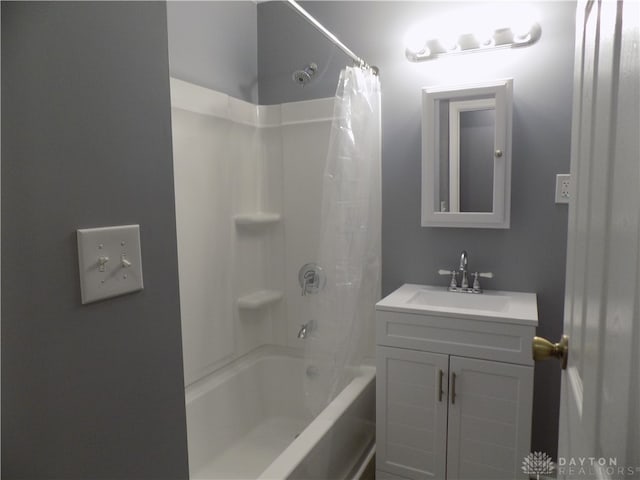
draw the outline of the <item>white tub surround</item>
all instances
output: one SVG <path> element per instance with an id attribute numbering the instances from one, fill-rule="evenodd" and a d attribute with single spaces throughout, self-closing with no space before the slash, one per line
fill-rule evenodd
<path id="1" fill-rule="evenodd" d="M 258 106 L 172 77 L 171 88 L 174 167 L 185 381 L 186 386 L 264 344 L 303 346 L 297 335 L 301 323 L 308 321 L 308 298 L 301 298 L 297 277 L 298 269 L 315 258 L 320 217 L 321 187 L 333 110 L 333 98 L 269 106 Z"/>
<path id="2" fill-rule="evenodd" d="M 335 399 L 314 420 L 305 406 L 303 382 L 305 375 L 304 361 L 299 351 L 281 347 L 262 347 L 187 388 L 186 395 L 190 471 L 192 479 L 220 479 L 351 478 L 362 468 L 374 445 L 375 387 L 375 368 L 366 366 L 354 370 L 352 379 Z"/>
<path id="3" fill-rule="evenodd" d="M 271 106 L 257 106 L 175 79 L 171 80 L 175 188 L 190 470 L 192 478 L 212 479 L 255 478 L 354 478 L 371 458 L 375 443 L 375 367 L 356 368 L 336 398 L 314 420 L 306 396 L 314 384 L 299 350 L 305 343 L 296 337 L 301 324 L 310 322 L 309 296 L 302 296 L 298 279 L 299 267 L 316 260 L 321 216 L 322 182 L 333 112 L 333 98 Z"/>

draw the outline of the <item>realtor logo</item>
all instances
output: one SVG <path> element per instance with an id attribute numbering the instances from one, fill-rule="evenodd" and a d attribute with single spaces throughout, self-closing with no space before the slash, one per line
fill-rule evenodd
<path id="1" fill-rule="evenodd" d="M 540 480 L 540 475 L 547 475 L 552 474 L 555 469 L 555 466 L 550 456 L 543 452 L 532 452 L 524 458 L 522 464 L 522 470 L 524 474 L 536 476 L 536 480 Z"/>

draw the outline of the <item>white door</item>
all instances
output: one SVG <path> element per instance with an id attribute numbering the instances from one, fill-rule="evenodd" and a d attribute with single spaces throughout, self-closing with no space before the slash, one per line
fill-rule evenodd
<path id="1" fill-rule="evenodd" d="M 639 2 L 633 1 L 582 1 L 578 4 L 577 17 L 571 171 L 573 186 L 569 217 L 564 333 L 569 336 L 568 366 L 562 377 L 558 466 L 558 477 L 567 479 L 604 478 L 640 478 L 640 377 L 638 348 L 640 333 L 640 252 L 639 233 L 640 201 L 640 89 Z"/>

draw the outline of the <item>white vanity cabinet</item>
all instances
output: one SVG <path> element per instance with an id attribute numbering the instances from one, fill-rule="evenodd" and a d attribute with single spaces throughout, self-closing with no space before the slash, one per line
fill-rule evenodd
<path id="1" fill-rule="evenodd" d="M 451 293 L 432 287 L 405 285 L 376 304 L 377 361 L 377 478 L 398 479 L 505 479 L 528 478 L 521 470 L 523 458 L 530 453 L 531 418 L 533 386 L 533 361 L 531 357 L 531 343 L 537 324 L 536 295 L 507 292 L 488 292 L 486 297 L 474 299 L 472 294 Z"/>

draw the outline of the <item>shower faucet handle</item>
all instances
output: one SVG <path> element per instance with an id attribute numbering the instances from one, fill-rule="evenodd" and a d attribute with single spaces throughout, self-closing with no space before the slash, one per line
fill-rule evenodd
<path id="1" fill-rule="evenodd" d="M 314 288 L 317 280 L 316 270 L 308 270 L 303 274 L 302 296 L 304 296 Z"/>
<path id="2" fill-rule="evenodd" d="M 308 294 L 315 294 L 325 286 L 326 282 L 326 276 L 321 266 L 314 263 L 307 263 L 301 267 L 298 273 L 298 279 L 302 296 L 306 296 Z"/>

